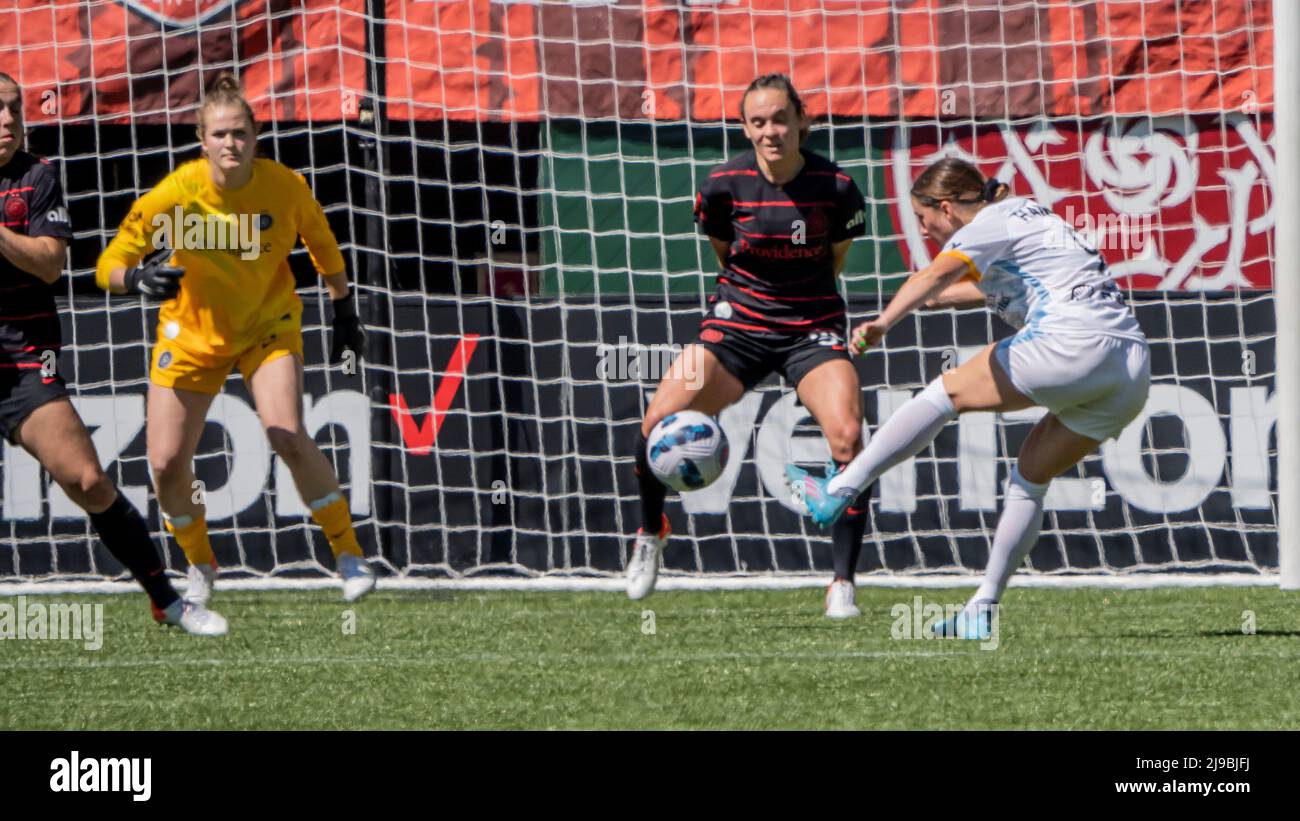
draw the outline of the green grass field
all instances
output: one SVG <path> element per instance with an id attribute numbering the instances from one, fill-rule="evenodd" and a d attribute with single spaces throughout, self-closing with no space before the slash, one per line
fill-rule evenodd
<path id="1" fill-rule="evenodd" d="M 1003 605 L 998 650 L 981 649 L 978 643 L 891 638 L 891 607 L 922 595 L 926 603 L 959 603 L 969 591 L 860 588 L 863 619 L 836 624 L 821 617 L 821 591 L 661 592 L 640 603 L 616 593 L 478 592 L 380 592 L 355 605 L 344 605 L 334 592 L 220 592 L 213 604 L 231 620 L 231 633 L 223 639 L 198 639 L 152 625 L 141 595 L 37 597 L 28 600 L 104 603 L 104 647 L 89 652 L 77 641 L 0 640 L 0 729 L 677 728 L 739 729 L 1056 728 L 1061 729 L 1300 728 L 1300 613 L 1296 595 L 1271 588 L 1205 588 L 1128 591 L 1012 589 Z M 1243 610 L 1253 611 L 1257 633 L 1243 635 Z M 653 635 L 646 635 L 642 610 L 654 611 Z M 355 635 L 344 634 L 349 608 L 355 613 Z"/>

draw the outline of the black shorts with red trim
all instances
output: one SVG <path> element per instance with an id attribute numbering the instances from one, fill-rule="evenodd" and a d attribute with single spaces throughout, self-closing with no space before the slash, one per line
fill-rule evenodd
<path id="1" fill-rule="evenodd" d="M 15 435 L 21 423 L 38 408 L 45 404 L 67 396 L 65 382 L 57 375 L 45 375 L 39 363 L 33 363 L 34 367 L 0 367 L 0 434 L 5 440 L 16 444 Z"/>
<path id="2" fill-rule="evenodd" d="M 850 361 L 842 330 L 843 320 L 836 326 L 807 329 L 787 329 L 738 320 L 733 317 L 724 318 L 716 315 L 717 305 L 726 303 L 716 303 L 701 324 L 697 342 L 715 354 L 723 366 L 740 381 L 747 392 L 773 372 L 779 373 L 795 388 L 811 370 L 826 362 L 839 359 Z"/>

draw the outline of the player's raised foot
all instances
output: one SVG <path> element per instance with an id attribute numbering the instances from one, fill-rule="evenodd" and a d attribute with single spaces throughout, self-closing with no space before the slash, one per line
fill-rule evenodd
<path id="1" fill-rule="evenodd" d="M 187 585 L 185 599 L 205 607 L 210 601 L 213 593 L 215 580 L 217 573 L 217 565 L 215 559 L 211 563 L 197 565 L 191 564 L 187 571 Z"/>
<path id="2" fill-rule="evenodd" d="M 337 566 L 339 574 L 343 581 L 343 597 L 346 602 L 356 601 L 373 590 L 376 583 L 374 571 L 364 558 L 348 553 L 342 553 L 337 560 Z"/>
<path id="3" fill-rule="evenodd" d="M 792 502 L 823 529 L 829 528 L 848 508 L 856 495 L 850 489 L 846 489 L 839 494 L 831 494 L 826 488 L 833 474 L 828 471 L 827 477 L 817 477 L 805 470 L 794 465 L 787 465 L 786 474 Z"/>
<path id="4" fill-rule="evenodd" d="M 824 604 L 826 617 L 832 619 L 846 619 L 860 617 L 861 613 L 855 602 L 855 587 L 853 583 L 844 579 L 836 579 L 828 586 Z"/>
<path id="5" fill-rule="evenodd" d="M 630 600 L 639 600 L 649 595 L 654 590 L 662 551 L 666 545 L 671 534 L 671 528 L 665 515 L 659 534 L 647 534 L 643 528 L 638 530 L 626 568 L 627 594 Z"/>
<path id="6" fill-rule="evenodd" d="M 992 623 L 998 603 L 989 601 L 980 601 L 969 604 L 961 611 L 955 615 L 934 625 L 933 634 L 935 638 L 953 638 L 965 640 L 988 641 L 992 636 Z"/>
<path id="7" fill-rule="evenodd" d="M 164 610 L 152 606 L 153 618 L 160 624 L 179 627 L 191 635 L 213 637 L 225 635 L 228 629 L 227 620 L 219 614 L 196 602 L 179 598 Z"/>

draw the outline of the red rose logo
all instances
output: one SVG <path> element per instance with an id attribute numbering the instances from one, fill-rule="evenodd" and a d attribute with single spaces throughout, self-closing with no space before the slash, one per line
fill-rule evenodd
<path id="1" fill-rule="evenodd" d="M 14 195 L 6 199 L 4 206 L 4 215 L 6 223 L 15 223 L 25 221 L 28 213 L 27 203 L 22 197 Z"/>

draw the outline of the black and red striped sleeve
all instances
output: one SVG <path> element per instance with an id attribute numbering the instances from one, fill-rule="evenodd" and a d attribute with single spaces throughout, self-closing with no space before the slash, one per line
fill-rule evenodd
<path id="1" fill-rule="evenodd" d="M 704 233 L 710 237 L 729 242 L 735 239 L 734 226 L 732 220 L 733 204 L 734 196 L 724 181 L 728 178 L 715 176 L 711 174 L 703 182 L 697 194 L 694 207 L 694 219 Z"/>
<path id="2" fill-rule="evenodd" d="M 58 173 L 54 166 L 40 161 L 34 167 L 33 190 L 29 199 L 27 235 L 35 237 L 40 236 L 47 236 L 68 240 L 72 239 L 73 235 Z"/>
<path id="3" fill-rule="evenodd" d="M 841 172 L 836 177 L 837 184 L 836 199 L 837 203 L 831 227 L 830 242 L 837 243 L 866 235 L 865 200 L 855 181 L 848 175 Z"/>

